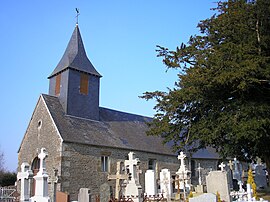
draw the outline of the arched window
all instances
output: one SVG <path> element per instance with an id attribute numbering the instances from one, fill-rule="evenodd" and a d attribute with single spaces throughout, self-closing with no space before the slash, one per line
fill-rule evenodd
<path id="1" fill-rule="evenodd" d="M 40 161 L 38 157 L 35 157 L 32 163 L 31 167 L 33 174 L 33 176 L 36 176 L 39 170 L 40 165 Z M 35 194 L 35 187 L 36 183 L 34 177 L 31 184 L 31 196 L 34 196 Z"/>

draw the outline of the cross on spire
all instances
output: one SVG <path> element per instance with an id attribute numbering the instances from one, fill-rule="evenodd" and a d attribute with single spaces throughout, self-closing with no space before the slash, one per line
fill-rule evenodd
<path id="1" fill-rule="evenodd" d="M 79 9 L 77 8 L 75 8 L 77 14 L 76 17 L 76 25 L 78 25 L 78 18 L 80 14 Z"/>

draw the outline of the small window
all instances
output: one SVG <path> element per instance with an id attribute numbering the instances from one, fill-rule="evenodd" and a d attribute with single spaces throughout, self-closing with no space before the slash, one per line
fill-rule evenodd
<path id="1" fill-rule="evenodd" d="M 107 156 L 102 156 L 101 159 L 101 171 L 104 172 L 109 172 L 109 157 Z"/>
<path id="2" fill-rule="evenodd" d="M 39 120 L 37 126 L 39 130 L 41 129 L 42 125 L 42 120 Z"/>
<path id="3" fill-rule="evenodd" d="M 55 91 L 55 95 L 59 95 L 60 93 L 61 78 L 61 74 L 58 74 L 56 77 Z"/>
<path id="4" fill-rule="evenodd" d="M 156 160 L 154 159 L 149 159 L 148 164 L 148 169 L 151 170 L 156 170 Z"/>
<path id="5" fill-rule="evenodd" d="M 89 76 L 87 74 L 83 73 L 81 73 L 80 76 L 80 93 L 86 95 L 88 94 L 88 84 Z"/>

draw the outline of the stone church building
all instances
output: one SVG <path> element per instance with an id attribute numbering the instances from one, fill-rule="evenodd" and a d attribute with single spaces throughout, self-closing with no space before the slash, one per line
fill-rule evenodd
<path id="1" fill-rule="evenodd" d="M 23 162 L 28 162 L 35 175 L 38 171 L 39 167 L 39 162 L 37 156 L 41 148 L 46 148 L 48 155 L 46 162 L 47 171 L 50 178 L 54 175 L 54 171 L 58 170 L 59 180 L 57 184 L 57 191 L 64 192 L 70 195 L 70 200 L 77 200 L 77 195 L 80 188 L 89 188 L 93 196 L 99 193 L 100 185 L 107 182 L 111 185 L 113 191 L 114 181 L 107 181 L 107 175 L 116 173 L 116 167 L 117 161 L 124 161 L 127 157 L 130 151 L 135 152 L 135 156 L 141 160 L 140 167 L 142 171 L 140 178 L 140 182 L 144 190 L 144 174 L 147 169 L 154 169 L 158 176 L 160 170 L 164 168 L 169 168 L 174 175 L 179 167 L 179 162 L 176 154 L 171 151 L 169 147 L 163 145 L 160 137 L 146 136 L 147 127 L 146 122 L 151 121 L 151 118 L 110 109 L 99 106 L 99 92 L 101 75 L 87 57 L 78 25 L 76 25 L 64 54 L 58 64 L 49 77 L 49 93 L 41 95 L 38 100 L 18 152 L 18 171 Z M 193 177 L 197 175 L 196 169 L 199 161 L 202 166 L 216 168 L 218 163 L 218 155 L 207 150 L 203 150 L 193 155 L 193 159 L 189 159 L 189 165 Z M 33 195 L 35 183 L 33 179 L 31 195 Z M 52 183 L 49 186 L 50 195 L 52 196 Z"/>

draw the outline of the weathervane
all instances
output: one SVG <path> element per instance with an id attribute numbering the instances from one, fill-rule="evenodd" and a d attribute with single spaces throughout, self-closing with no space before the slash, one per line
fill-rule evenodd
<path id="1" fill-rule="evenodd" d="M 78 20 L 79 14 L 80 16 L 79 10 L 80 9 L 76 8 L 75 9 L 77 13 L 76 18 L 76 23 L 78 26 Z"/>

